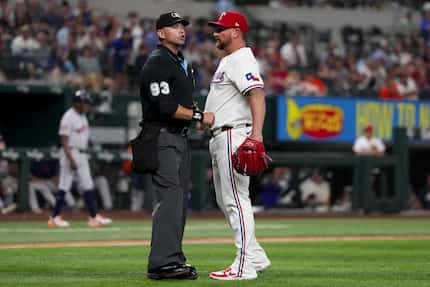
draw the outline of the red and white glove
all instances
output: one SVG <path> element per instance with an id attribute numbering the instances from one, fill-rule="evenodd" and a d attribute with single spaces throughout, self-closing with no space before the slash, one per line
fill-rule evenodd
<path id="1" fill-rule="evenodd" d="M 268 168 L 269 164 L 272 160 L 267 154 L 265 148 L 264 143 L 250 138 L 247 138 L 238 148 L 232 157 L 233 165 L 237 172 L 241 174 L 251 176 L 256 175 L 262 172 Z"/>

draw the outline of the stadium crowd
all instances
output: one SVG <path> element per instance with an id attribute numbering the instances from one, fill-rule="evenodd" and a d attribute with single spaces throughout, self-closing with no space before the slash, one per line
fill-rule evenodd
<path id="1" fill-rule="evenodd" d="M 287 22 L 277 23 L 264 23 L 253 19 L 247 36 L 260 65 L 261 73 L 265 80 L 266 95 L 284 94 L 306 96 L 373 97 L 387 99 L 404 99 L 417 100 L 430 98 L 430 2 L 418 1 L 398 1 L 418 7 L 422 15 L 421 26 L 414 24 L 407 13 L 400 19 L 401 29 L 394 31 L 385 31 L 378 27 L 367 29 L 345 25 L 341 30 L 338 38 L 333 32 L 321 31 L 309 25 L 296 25 Z M 142 18 L 135 12 L 129 12 L 125 19 L 109 12 L 92 9 L 85 0 L 76 0 L 76 7 L 67 1 L 47 0 L 0 0 L 0 83 L 25 81 L 31 83 L 55 85 L 68 85 L 78 88 L 85 88 L 102 95 L 107 91 L 137 94 L 139 73 L 149 54 L 156 46 L 158 42 L 154 27 L 154 19 Z M 326 211 L 328 203 L 341 211 L 350 209 L 350 191 L 342 189 L 334 196 L 327 183 L 332 181 L 330 172 L 281 167 L 264 176 L 261 185 L 262 192 L 253 202 L 269 207 L 282 205 L 286 206 L 319 208 Z M 213 45 L 212 29 L 206 24 L 208 19 L 191 18 L 184 54 L 194 68 L 197 88 L 206 94 L 221 54 Z M 381 7 L 392 1 L 327 1 L 315 0 L 293 1 L 274 1 L 284 6 Z M 305 197 L 296 191 L 310 187 L 321 189 L 323 195 L 321 201 L 316 201 L 316 195 Z M 218 1 L 213 10 L 213 18 L 228 5 L 234 5 L 228 1 Z M 419 195 L 424 208 L 428 205 L 428 187 Z M 105 209 L 113 208 L 110 202 Z"/>
<path id="2" fill-rule="evenodd" d="M 333 33 L 317 30 L 313 27 L 291 25 L 287 23 L 264 23 L 254 20 L 248 37 L 260 64 L 262 74 L 265 78 L 267 94 L 272 95 L 283 93 L 290 95 L 343 96 L 369 96 L 394 99 L 428 99 L 429 92 L 430 47 L 429 43 L 430 3 L 424 3 L 421 8 L 423 17 L 421 27 L 415 27 L 406 15 L 402 21 L 404 30 L 387 33 L 379 28 L 363 29 L 346 25 L 340 30 L 340 37 L 334 37 Z M 14 1 L 0 0 L 0 82 L 18 80 L 24 80 L 37 83 L 62 84 L 85 88 L 98 92 L 106 89 L 136 93 L 139 72 L 148 55 L 157 44 L 158 40 L 154 29 L 153 19 L 142 18 L 135 12 L 130 12 L 124 20 L 115 15 L 90 8 L 86 0 L 78 0 L 73 7 L 67 0 L 61 1 L 20 0 Z M 213 40 L 211 29 L 207 25 L 207 19 L 192 19 L 186 42 L 185 55 L 193 65 L 198 89 L 207 89 L 220 55 L 211 44 Z M 320 5 L 324 3 L 335 6 L 339 2 L 350 3 L 346 1 L 278 1 L 283 5 Z M 362 5 L 375 5 L 386 1 L 350 1 Z"/>

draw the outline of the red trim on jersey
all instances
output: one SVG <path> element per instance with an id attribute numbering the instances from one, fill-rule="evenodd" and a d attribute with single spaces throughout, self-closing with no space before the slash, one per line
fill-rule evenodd
<path id="1" fill-rule="evenodd" d="M 260 83 L 253 85 L 248 87 L 240 93 L 243 93 L 241 94 L 245 95 L 251 90 L 257 88 L 264 88 L 264 85 Z"/>
<path id="2" fill-rule="evenodd" d="M 228 156 L 229 170 L 231 182 L 232 189 L 239 215 L 239 220 L 241 229 L 242 243 L 238 274 L 239 277 L 243 275 L 244 264 L 245 258 L 246 237 L 245 224 L 243 214 L 243 209 L 242 209 L 237 189 L 234 175 L 234 171 L 232 163 L 232 136 L 232 130 L 227 130 L 227 140 Z"/>

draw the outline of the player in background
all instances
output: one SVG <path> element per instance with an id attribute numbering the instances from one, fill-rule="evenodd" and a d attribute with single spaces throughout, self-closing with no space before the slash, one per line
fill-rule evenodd
<path id="1" fill-rule="evenodd" d="M 363 135 L 357 138 L 354 143 L 353 148 L 353 152 L 358 155 L 370 155 L 375 156 L 384 155 L 386 147 L 382 140 L 374 135 L 374 129 L 373 125 L 369 124 L 364 127 L 363 131 Z"/>
<path id="2" fill-rule="evenodd" d="M 87 151 L 89 138 L 89 126 L 86 114 L 89 110 L 90 98 L 89 94 L 84 90 L 79 90 L 75 92 L 73 99 L 73 106 L 65 112 L 60 123 L 59 134 L 61 138 L 61 148 L 59 156 L 60 170 L 58 191 L 56 194 L 56 201 L 53 213 L 48 222 L 48 227 L 69 227 L 70 223 L 64 220 L 60 214 L 65 203 L 65 193 L 70 190 L 74 177 L 77 177 L 78 183 L 83 191 L 83 197 L 90 216 L 88 220 L 88 226 L 93 227 L 99 227 L 110 224 L 112 220 L 97 213 L 94 192 L 94 183 L 90 171 Z"/>
<path id="3" fill-rule="evenodd" d="M 248 29 L 248 24 L 246 19 L 241 13 L 228 11 L 222 13 L 217 22 L 209 22 L 209 25 L 214 27 L 214 35 L 217 48 L 225 52 L 226 56 L 222 58 L 213 77 L 205 107 L 205 112 L 215 112 L 215 122 L 211 129 L 212 137 L 209 144 L 210 153 L 212 158 L 213 176 L 217 202 L 227 219 L 234 232 L 235 242 L 237 250 L 236 258 L 229 267 L 221 271 L 209 273 L 211 278 L 221 280 L 248 280 L 257 278 L 257 272 L 268 268 L 271 263 L 264 251 L 256 240 L 254 218 L 249 193 L 249 176 L 238 174 L 232 164 L 232 155 L 247 137 L 257 141 L 263 141 L 262 131 L 265 114 L 265 94 L 263 89 L 264 85 L 259 70 L 257 62 L 250 48 L 246 46 L 243 35 Z"/>

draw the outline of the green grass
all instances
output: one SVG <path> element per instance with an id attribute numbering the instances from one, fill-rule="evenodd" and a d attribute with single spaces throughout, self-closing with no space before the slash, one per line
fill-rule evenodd
<path id="1" fill-rule="evenodd" d="M 57 287 L 76 286 L 226 286 L 293 286 L 362 287 L 430 286 L 430 241 L 402 241 L 375 241 L 267 243 L 262 244 L 272 261 L 272 267 L 266 272 L 262 273 L 256 281 L 242 282 L 218 282 L 208 278 L 209 272 L 227 267 L 233 259 L 235 250 L 233 244 L 185 244 L 184 249 L 190 263 L 196 265 L 201 277 L 196 281 L 151 281 L 146 278 L 146 268 L 149 246 L 119 247 L 24 249 L 0 249 L 0 286 L 53 286 Z M 261 237 L 353 235 L 387 235 L 430 234 L 430 219 L 292 219 L 257 219 L 257 235 Z M 150 221 L 116 221 L 112 227 L 101 229 L 88 229 L 83 221 L 72 222 L 72 227 L 66 230 L 48 229 L 45 222 L 0 222 L 0 243 L 94 240 L 117 240 L 150 239 Z M 197 238 L 232 237 L 231 232 L 224 220 L 188 220 L 185 238 Z"/>
<path id="2" fill-rule="evenodd" d="M 353 235 L 391 235 L 414 234 L 430 234 L 430 220 L 426 219 L 289 219 L 256 219 L 257 237 L 308 236 Z M 150 239 L 151 231 L 150 220 L 140 221 L 116 221 L 111 227 L 100 229 L 89 229 L 83 221 L 73 221 L 70 229 L 63 230 L 57 229 L 48 229 L 45 222 L 38 221 L 34 222 L 0 222 L 0 243 L 21 242 L 77 241 L 84 240 L 117 240 Z M 188 220 L 185 234 L 186 238 L 232 237 L 232 233 L 224 220 Z"/>
<path id="3" fill-rule="evenodd" d="M 260 275 L 257 281 L 241 282 L 221 282 L 210 280 L 207 275 L 211 271 L 221 269 L 231 263 L 234 251 L 232 246 L 215 244 L 205 245 L 189 245 L 184 248 L 190 262 L 198 268 L 201 277 L 196 281 L 167 281 L 159 282 L 146 279 L 146 260 L 149 247 L 70 248 L 15 250 L 0 250 L 0 286 L 126 286 L 272 286 L 340 286 L 344 287 L 365 286 L 391 287 L 400 286 L 429 286 L 430 274 L 430 241 L 393 241 L 387 242 L 365 241 L 363 242 L 333 242 L 293 243 L 284 244 L 272 243 L 263 245 L 272 261 L 272 268 Z"/>

